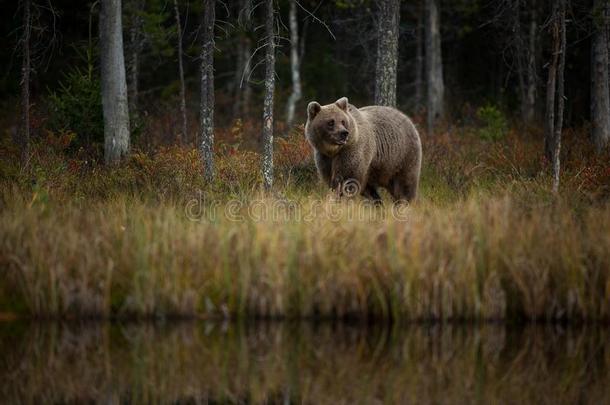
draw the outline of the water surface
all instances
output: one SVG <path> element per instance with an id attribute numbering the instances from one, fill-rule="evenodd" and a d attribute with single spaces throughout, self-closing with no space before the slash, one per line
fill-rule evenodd
<path id="1" fill-rule="evenodd" d="M 244 325 L 201 322 L 188 322 L 157 324 L 61 323 L 27 323 L 0 322 L 0 396 L 2 404 L 99 403 L 304 403 L 310 404 L 395 403 L 435 404 L 494 403 L 521 404 L 610 404 L 610 354 L 607 329 L 602 327 L 565 328 L 554 326 L 532 326 L 520 328 L 491 325 L 481 327 L 426 325 L 404 327 L 360 326 L 341 324 L 309 324 L 261 323 Z"/>

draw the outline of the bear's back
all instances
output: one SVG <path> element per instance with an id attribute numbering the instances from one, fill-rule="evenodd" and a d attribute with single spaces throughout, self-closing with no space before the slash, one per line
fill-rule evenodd
<path id="1" fill-rule="evenodd" d="M 412 121 L 404 114 L 398 110 L 391 107 L 381 106 L 367 106 L 359 109 L 359 121 L 364 122 L 365 132 L 364 136 L 371 136 L 375 142 L 375 155 L 372 162 L 370 175 L 376 180 L 383 184 L 397 172 L 400 168 L 404 166 L 405 160 L 412 160 L 419 159 L 418 153 L 421 149 L 419 135 Z"/>

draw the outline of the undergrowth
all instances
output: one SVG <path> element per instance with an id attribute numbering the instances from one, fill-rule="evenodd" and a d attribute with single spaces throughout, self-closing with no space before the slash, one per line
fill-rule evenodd
<path id="1" fill-rule="evenodd" d="M 464 128 L 424 139 L 424 159 L 419 199 L 410 206 L 394 206 L 386 194 L 384 207 L 371 206 L 364 201 L 337 201 L 317 180 L 311 154 L 300 128 L 287 137 L 278 139 L 275 146 L 275 188 L 262 193 L 256 142 L 244 140 L 244 124 L 219 133 L 216 154 L 217 177 L 213 183 L 205 184 L 198 152 L 191 145 L 139 147 L 119 166 L 106 167 L 92 153 L 70 148 L 70 136 L 48 132 L 39 138 L 25 167 L 16 163 L 16 152 L 8 141 L 2 142 L 0 172 L 2 187 L 0 221 L 0 312 L 47 317 L 148 317 L 152 316 L 377 318 L 397 320 L 430 319 L 546 319 L 565 320 L 610 319 L 610 223 L 608 155 L 594 155 L 578 131 L 565 131 L 560 196 L 551 194 L 548 164 L 540 158 L 542 146 L 538 132 L 522 133 L 510 129 L 503 141 L 482 140 L 473 129 Z"/>

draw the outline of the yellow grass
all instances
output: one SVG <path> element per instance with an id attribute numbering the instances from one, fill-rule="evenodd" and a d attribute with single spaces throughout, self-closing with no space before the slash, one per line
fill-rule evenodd
<path id="1" fill-rule="evenodd" d="M 108 167 L 55 146 L 53 135 L 33 146 L 29 163 L 21 168 L 10 146 L 0 142 L 0 186 L 0 316 L 83 317 L 149 317 L 153 316 L 335 318 L 353 317 L 402 321 L 418 319 L 468 320 L 507 319 L 610 320 L 610 154 L 594 155 L 580 132 L 567 132 L 563 146 L 561 194 L 555 197 L 549 190 L 548 167 L 541 158 L 541 135 L 512 132 L 507 139 L 495 142 L 482 141 L 463 128 L 454 133 L 425 138 L 420 198 L 414 206 L 395 208 L 387 198 L 384 207 L 373 207 L 360 200 L 336 202 L 318 185 L 308 146 L 302 134 L 279 140 L 275 146 L 275 186 L 270 194 L 260 194 L 259 154 L 222 141 L 218 148 L 216 182 L 205 184 L 197 151 L 188 147 L 162 147 L 148 152 L 136 151 L 120 166 Z"/>
<path id="2" fill-rule="evenodd" d="M 578 212 L 558 200 L 531 205 L 507 196 L 471 196 L 454 203 L 441 205 L 420 203 L 410 207 L 373 207 L 363 202 L 336 202 L 328 198 L 303 197 L 290 200 L 262 196 L 241 200 L 150 203 L 131 198 L 121 198 L 103 202 L 52 204 L 14 198 L 0 214 L 0 252 L 5 270 L 1 280 L 3 301 L 34 316 L 124 316 L 349 317 L 401 320 L 428 319 L 610 319 L 610 205 L 582 207 Z"/>

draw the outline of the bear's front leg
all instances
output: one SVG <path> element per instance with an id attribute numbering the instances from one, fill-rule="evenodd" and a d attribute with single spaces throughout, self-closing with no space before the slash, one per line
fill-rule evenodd
<path id="1" fill-rule="evenodd" d="M 360 168 L 356 165 L 353 165 L 353 162 L 339 159 L 334 159 L 333 163 L 331 183 L 331 188 L 336 194 L 338 198 L 344 197 L 351 198 L 362 194 L 366 186 L 366 177 L 362 170 L 357 170 Z"/>
<path id="2" fill-rule="evenodd" d="M 331 182 L 332 172 L 332 162 L 331 158 L 323 155 L 316 150 L 314 153 L 314 160 L 318 173 L 319 177 L 326 186 L 332 186 Z"/>

